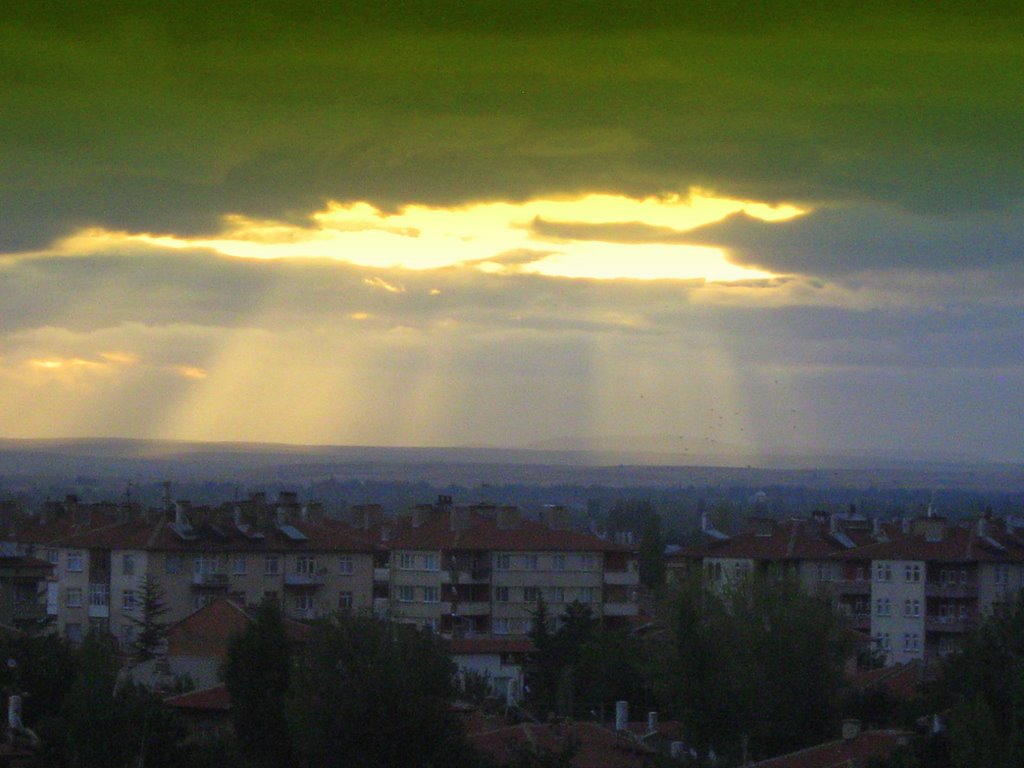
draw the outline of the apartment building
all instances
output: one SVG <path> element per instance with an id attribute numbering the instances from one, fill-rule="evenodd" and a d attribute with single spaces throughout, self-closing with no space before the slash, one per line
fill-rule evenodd
<path id="1" fill-rule="evenodd" d="M 327 518 L 313 505 L 303 504 L 290 492 L 270 500 L 262 493 L 215 507 L 195 506 L 183 501 L 153 511 L 129 504 L 81 504 L 74 496 L 52 505 L 11 540 L 24 555 L 41 557 L 52 571 L 45 607 L 61 633 L 78 643 L 90 629 L 109 633 L 126 645 L 133 640 L 146 577 L 157 581 L 168 609 L 162 620 L 175 622 L 222 596 L 244 607 L 268 599 L 279 600 L 286 619 L 311 620 L 338 610 L 362 611 L 424 626 L 451 637 L 522 636 L 529 631 L 531 614 L 542 597 L 556 619 L 573 600 L 584 603 L 609 626 L 624 625 L 637 615 L 638 567 L 633 549 L 570 530 L 567 510 L 556 507 L 545 509 L 541 521 L 527 519 L 514 507 L 454 505 L 448 496 L 392 521 L 377 504 L 353 507 L 348 523 Z"/>
<path id="2" fill-rule="evenodd" d="M 273 502 L 261 494 L 217 507 L 195 507 L 179 501 L 172 510 L 145 511 L 134 505 L 82 505 L 72 496 L 60 504 L 49 505 L 39 520 L 18 532 L 15 539 L 27 554 L 37 554 L 54 567 L 46 608 L 56 620 L 57 629 L 76 643 L 90 630 L 106 631 L 127 645 L 134 638 L 135 620 L 140 614 L 143 583 L 147 575 L 160 585 L 167 610 L 165 621 L 177 621 L 219 597 L 230 597 L 241 604 L 255 604 L 266 598 L 279 600 L 286 618 L 309 620 L 339 609 L 370 610 L 372 603 L 374 545 L 369 535 L 343 523 L 324 518 L 307 505 L 300 505 L 293 494 L 283 493 Z"/>
<path id="3" fill-rule="evenodd" d="M 389 585 L 388 615 L 397 620 L 431 627 L 443 634 L 461 637 L 488 635 L 500 636 L 524 636 L 531 627 L 531 615 L 540 599 L 544 599 L 555 621 L 574 600 L 587 605 L 607 626 L 623 625 L 638 613 L 636 594 L 639 582 L 636 554 L 629 548 L 569 529 L 568 511 L 558 507 L 545 508 L 540 521 L 526 519 L 516 507 L 488 505 L 453 505 L 449 497 L 441 497 L 437 504 L 417 507 L 410 516 L 401 519 L 382 534 L 379 545 L 389 550 L 386 574 Z"/>
<path id="4" fill-rule="evenodd" d="M 783 520 L 752 520 L 745 530 L 733 537 L 708 530 L 708 543 L 680 551 L 669 560 L 669 572 L 679 579 L 699 568 L 711 583 L 720 587 L 754 573 L 780 572 L 796 575 L 806 590 L 826 596 L 847 617 L 850 627 L 863 633 L 888 663 L 894 664 L 946 654 L 984 617 L 1014 601 L 1024 585 L 1024 520 L 1014 518 L 996 519 L 988 515 L 974 521 L 956 523 L 934 515 L 885 523 L 854 514 Z"/>

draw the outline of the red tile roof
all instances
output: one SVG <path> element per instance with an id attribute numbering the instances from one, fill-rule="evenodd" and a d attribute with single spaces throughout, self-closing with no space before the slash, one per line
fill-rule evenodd
<path id="1" fill-rule="evenodd" d="M 192 691 L 169 697 L 164 700 L 167 705 L 178 709 L 212 711 L 228 711 L 231 705 L 230 696 L 225 684 L 220 684 L 209 688 Z"/>
<path id="2" fill-rule="evenodd" d="M 634 548 L 611 543 L 592 535 L 568 530 L 555 529 L 534 520 L 521 519 L 512 527 L 500 527 L 496 516 L 466 509 L 465 523 L 453 531 L 452 518 L 449 512 L 434 511 L 427 513 L 419 524 L 415 526 L 407 517 L 391 525 L 386 545 L 392 549 L 548 551 L 581 551 L 590 552 L 613 551 L 630 551 Z"/>
<path id="3" fill-rule="evenodd" d="M 472 746 L 493 758 L 499 765 L 509 763 L 514 759 L 516 745 L 525 745 L 558 752 L 575 742 L 579 745 L 570 763 L 575 768 L 639 768 L 648 764 L 656 752 L 628 734 L 622 735 L 594 723 L 578 722 L 549 725 L 525 723 L 467 734 Z"/>
<path id="4" fill-rule="evenodd" d="M 219 659 L 225 658 L 231 636 L 245 630 L 253 621 L 252 616 L 242 607 L 228 599 L 223 598 L 208 603 L 172 626 L 168 634 L 168 656 L 190 656 Z M 284 618 L 285 629 L 290 641 L 296 643 L 308 641 L 312 631 L 310 626 Z"/>
<path id="5" fill-rule="evenodd" d="M 860 768 L 873 758 L 889 756 L 897 747 L 908 743 L 910 736 L 907 732 L 892 730 L 879 730 L 875 731 L 865 731 L 853 739 L 840 739 L 753 764 L 752 768 Z"/>
<path id="6" fill-rule="evenodd" d="M 855 674 L 851 682 L 854 687 L 863 690 L 875 688 L 885 690 L 897 697 L 906 700 L 915 697 L 919 692 L 919 688 L 929 671 L 922 661 L 917 660 L 902 664 L 861 671 Z"/>

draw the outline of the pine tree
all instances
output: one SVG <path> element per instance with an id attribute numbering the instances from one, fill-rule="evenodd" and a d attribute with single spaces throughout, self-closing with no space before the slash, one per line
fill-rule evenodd
<path id="1" fill-rule="evenodd" d="M 135 629 L 135 637 L 130 647 L 138 663 L 155 658 L 162 646 L 168 634 L 169 624 L 160 620 L 168 611 L 164 598 L 164 593 L 156 579 L 147 573 L 142 584 L 141 607 L 141 616 L 131 618 Z"/>

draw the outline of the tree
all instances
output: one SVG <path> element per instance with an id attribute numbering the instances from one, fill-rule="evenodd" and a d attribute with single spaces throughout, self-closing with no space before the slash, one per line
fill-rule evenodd
<path id="1" fill-rule="evenodd" d="M 287 708 L 298 765 L 308 768 L 346 767 L 351 768 L 457 766 L 470 764 L 470 750 L 450 706 L 455 690 L 455 668 L 442 641 L 432 633 L 407 625 L 386 622 L 370 617 L 338 614 L 315 626 L 311 640 L 297 664 Z"/>
<path id="2" fill-rule="evenodd" d="M 746 735 L 752 756 L 789 752 L 832 736 L 838 721 L 837 703 L 843 682 L 842 667 L 851 650 L 842 622 L 825 601 L 803 592 L 796 580 L 752 577 L 715 592 L 696 578 L 682 586 L 667 604 L 666 624 L 674 630 L 663 661 L 670 673 L 658 678 L 665 701 L 688 726 L 691 740 L 704 752 L 711 746 L 721 757 L 738 758 Z"/>
<path id="3" fill-rule="evenodd" d="M 134 639 L 131 645 L 131 650 L 138 663 L 155 658 L 163 646 L 170 626 L 160 619 L 168 612 L 163 591 L 158 582 L 152 575 L 146 574 L 142 583 L 140 616 L 130 618 L 134 628 Z"/>
<path id="4" fill-rule="evenodd" d="M 241 633 L 231 637 L 222 674 L 232 701 L 231 714 L 240 752 L 253 765 L 274 768 L 288 764 L 291 756 L 291 737 L 284 713 L 291 677 L 291 653 L 283 618 L 276 601 L 266 600 L 259 606 L 253 622 Z"/>
<path id="5" fill-rule="evenodd" d="M 666 572 L 665 557 L 665 538 L 662 531 L 662 519 L 652 508 L 644 520 L 641 538 L 639 554 L 639 576 L 641 584 L 651 589 L 658 589 L 664 585 Z"/>
<path id="6" fill-rule="evenodd" d="M 1021 765 L 1024 760 L 1024 594 L 1005 614 L 990 617 L 973 633 L 966 638 L 960 651 L 947 660 L 934 691 L 933 710 L 950 709 L 949 746 L 953 765 L 962 768 L 984 765 L 996 767 Z"/>

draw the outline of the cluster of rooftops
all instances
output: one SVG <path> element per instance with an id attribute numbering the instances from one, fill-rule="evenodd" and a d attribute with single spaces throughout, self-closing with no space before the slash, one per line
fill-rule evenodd
<path id="1" fill-rule="evenodd" d="M 490 504 L 456 505 L 444 495 L 436 503 L 417 506 L 410 513 L 391 517 L 377 504 L 350 507 L 345 520 L 332 517 L 318 503 L 300 503 L 295 493 L 283 492 L 272 500 L 262 493 L 213 506 L 195 506 L 184 500 L 149 509 L 137 503 L 82 503 L 72 495 L 59 502 L 48 502 L 40 513 L 10 533 L 8 538 L 19 543 L 89 549 L 208 552 L 317 551 L 375 552 L 402 549 L 426 550 L 615 551 L 631 549 L 599 536 L 570 529 L 568 511 L 561 507 L 545 507 L 537 521 L 528 517 L 515 507 Z"/>
<path id="2" fill-rule="evenodd" d="M 708 525 L 706 516 L 701 527 L 705 542 L 678 551 L 671 556 L 670 564 L 681 565 L 701 558 L 732 558 L 771 562 L 830 560 L 844 561 L 885 560 L 954 562 L 1024 563 L 1024 518 L 1012 516 L 995 517 L 989 511 L 974 519 L 951 520 L 931 513 L 914 519 L 907 518 L 888 520 L 867 517 L 853 511 L 840 514 L 813 513 L 810 517 L 784 519 L 752 518 L 741 532 L 729 536 Z"/>

